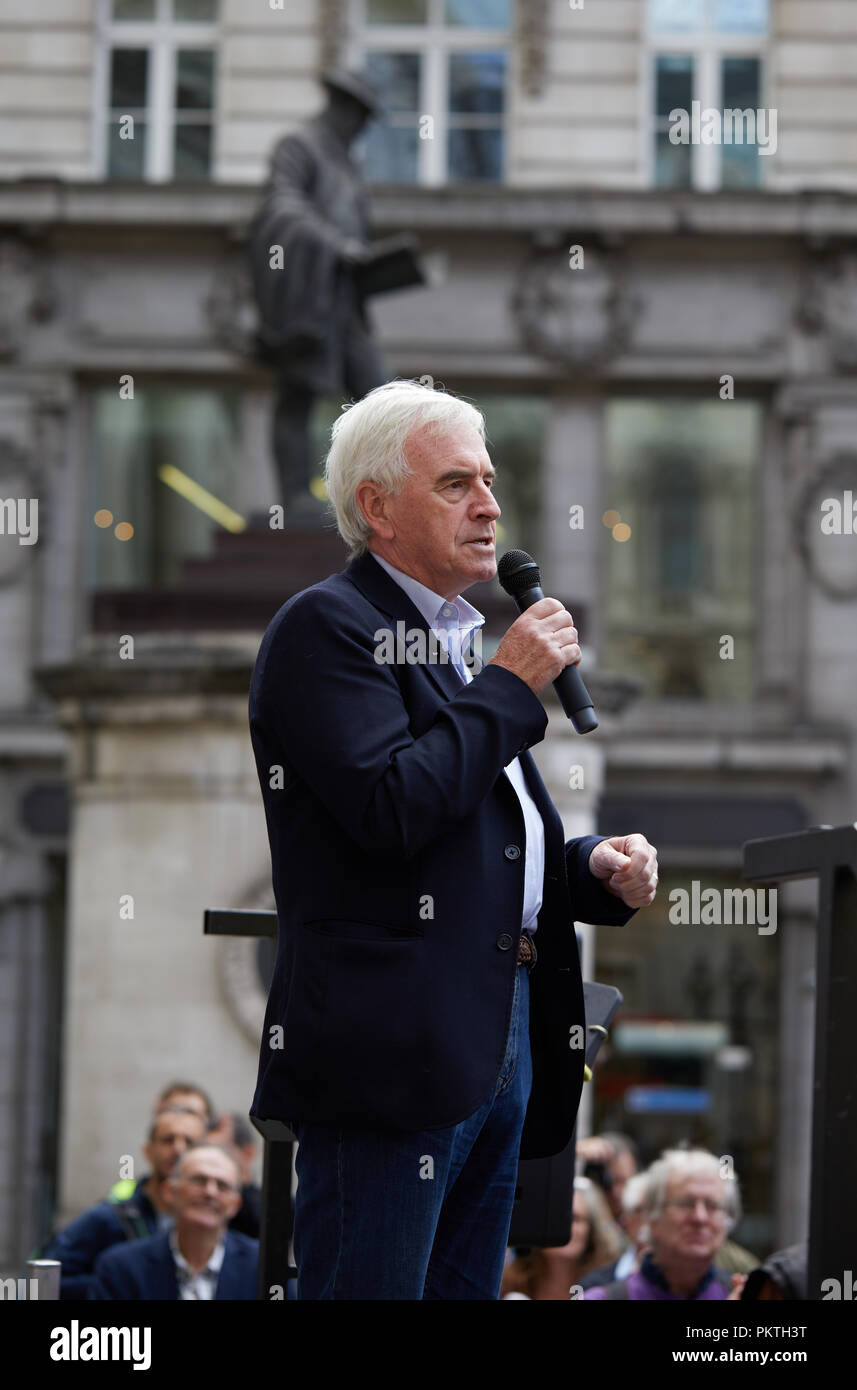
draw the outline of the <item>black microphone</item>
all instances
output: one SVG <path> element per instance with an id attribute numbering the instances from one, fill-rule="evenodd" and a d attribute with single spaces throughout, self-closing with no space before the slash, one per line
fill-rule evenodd
<path id="1" fill-rule="evenodd" d="M 498 579 L 502 587 L 515 601 L 519 611 L 523 612 L 545 597 L 541 587 L 541 577 L 539 567 L 530 555 L 520 550 L 507 551 L 501 558 L 498 567 Z M 599 727 L 592 700 L 575 665 L 565 667 L 553 684 L 564 710 L 578 734 L 585 734 Z"/>

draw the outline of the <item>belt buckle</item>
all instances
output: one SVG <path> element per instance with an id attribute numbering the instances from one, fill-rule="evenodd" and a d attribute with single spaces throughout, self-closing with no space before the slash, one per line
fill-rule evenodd
<path id="1" fill-rule="evenodd" d="M 528 944 L 529 955 L 518 963 L 528 966 L 527 967 L 530 971 L 537 961 L 537 951 L 532 937 L 529 933 L 523 932 L 521 939 L 521 946 L 525 940 Z"/>

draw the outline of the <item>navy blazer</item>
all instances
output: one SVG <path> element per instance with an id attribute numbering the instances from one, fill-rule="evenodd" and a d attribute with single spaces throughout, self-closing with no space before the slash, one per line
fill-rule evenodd
<path id="1" fill-rule="evenodd" d="M 104 1250 L 129 1239 L 129 1229 L 142 1239 L 158 1231 L 158 1214 L 144 1191 L 151 1174 L 147 1173 L 137 1181 L 133 1196 L 125 1201 L 107 1200 L 86 1211 L 55 1235 L 42 1251 L 42 1257 L 61 1261 L 60 1299 L 65 1300 L 83 1300 L 87 1298 L 96 1259 Z"/>
<path id="2" fill-rule="evenodd" d="M 623 924 L 633 914 L 588 871 L 588 859 L 598 835 L 569 840 L 528 749 L 543 738 L 548 717 L 537 695 L 514 673 L 489 663 L 465 686 L 450 663 L 382 664 L 375 659 L 384 629 L 429 627 L 401 586 L 367 552 L 342 571 L 294 596 L 279 609 L 264 635 L 252 676 L 249 705 L 251 736 L 265 808 L 279 926 L 277 956 L 266 1013 L 252 1114 L 260 1118 L 408 1131 L 452 1127 L 482 1106 L 492 1095 L 504 1056 L 522 921 L 525 838 L 522 808 L 504 767 L 517 756 L 545 827 L 545 875 L 536 942 L 540 959 L 531 974 L 531 1038 L 534 1078 L 521 1147 L 522 1158 L 561 1152 L 572 1134 L 583 1078 L 584 1050 L 569 1044 L 585 1015 L 574 920 Z"/>
<path id="3" fill-rule="evenodd" d="M 174 1259 L 169 1243 L 169 1229 L 151 1237 L 112 1247 L 102 1253 L 96 1261 L 88 1296 L 92 1300 L 179 1300 L 179 1291 Z M 215 1300 L 256 1300 L 259 1242 L 251 1238 L 227 1229 L 224 1237 L 225 1251 L 215 1291 Z"/>

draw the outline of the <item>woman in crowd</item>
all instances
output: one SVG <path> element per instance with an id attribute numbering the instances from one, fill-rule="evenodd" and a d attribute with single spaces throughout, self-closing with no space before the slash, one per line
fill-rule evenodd
<path id="1" fill-rule="evenodd" d="M 616 1259 L 623 1249 L 623 1239 L 621 1231 L 612 1218 L 606 1200 L 598 1188 L 587 1178 L 577 1177 L 574 1181 L 573 1216 L 569 1242 L 560 1247 L 542 1248 L 516 1253 L 507 1266 L 501 1289 L 501 1298 L 524 1298 L 534 1300 L 569 1300 L 571 1290 L 587 1273 Z"/>

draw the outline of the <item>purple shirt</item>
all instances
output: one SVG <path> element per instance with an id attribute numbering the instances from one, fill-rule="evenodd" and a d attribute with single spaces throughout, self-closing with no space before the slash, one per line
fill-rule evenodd
<path id="1" fill-rule="evenodd" d="M 727 1300 L 730 1289 L 722 1283 L 724 1277 L 731 1279 L 712 1265 L 705 1273 L 695 1293 L 688 1299 L 671 1291 L 663 1274 L 650 1254 L 646 1254 L 639 1271 L 633 1273 L 626 1279 L 628 1300 L 698 1301 Z M 584 1300 L 605 1301 L 605 1286 L 599 1286 L 584 1291 Z"/>

